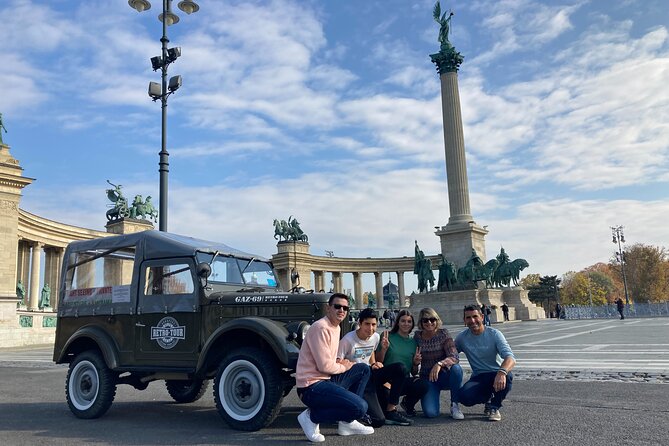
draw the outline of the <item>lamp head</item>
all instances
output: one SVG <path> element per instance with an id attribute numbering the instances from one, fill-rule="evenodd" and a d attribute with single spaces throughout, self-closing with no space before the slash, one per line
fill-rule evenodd
<path id="1" fill-rule="evenodd" d="M 181 56 L 181 48 L 179 47 L 172 47 L 174 48 L 169 48 L 167 51 L 168 57 L 167 55 L 168 63 L 174 62 L 177 58 Z"/>
<path id="2" fill-rule="evenodd" d="M 149 1 L 145 0 L 128 0 L 128 5 L 139 12 L 142 12 L 151 8 L 151 5 Z"/>
<path id="3" fill-rule="evenodd" d="M 159 99 L 162 95 L 162 91 L 161 86 L 159 83 L 155 82 L 150 82 L 148 92 L 149 96 L 155 100 Z"/>
<path id="4" fill-rule="evenodd" d="M 180 1 L 178 5 L 179 9 L 183 11 L 187 14 L 196 13 L 199 9 L 199 5 L 193 1 L 191 0 L 182 0 L 184 1 Z"/>
<path id="5" fill-rule="evenodd" d="M 170 26 L 179 22 L 179 17 L 170 10 L 168 10 L 165 15 L 165 18 L 162 13 L 159 15 L 159 19 L 162 23 L 164 21 L 167 26 Z"/>
<path id="6" fill-rule="evenodd" d="M 170 78 L 168 86 L 169 91 L 173 93 L 174 92 L 179 89 L 182 84 L 182 79 L 181 75 L 177 75 Z"/>
<path id="7" fill-rule="evenodd" d="M 158 56 L 151 58 L 152 69 L 155 71 L 163 67 L 163 64 L 162 57 Z"/>

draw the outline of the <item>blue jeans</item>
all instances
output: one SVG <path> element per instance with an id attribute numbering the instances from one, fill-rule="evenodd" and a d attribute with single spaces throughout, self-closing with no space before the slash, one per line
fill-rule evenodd
<path id="1" fill-rule="evenodd" d="M 361 418 L 366 414 L 368 406 L 362 396 L 370 376 L 370 367 L 366 364 L 356 364 L 343 374 L 332 375 L 330 380 L 323 380 L 301 390 L 301 400 L 311 411 L 311 421 L 318 424 L 323 423 L 331 423 L 340 421 L 349 422 Z"/>
<path id="2" fill-rule="evenodd" d="M 493 409 L 498 409 L 502 407 L 502 402 L 510 391 L 512 387 L 513 375 L 510 371 L 507 376 L 506 388 L 499 392 L 495 392 L 493 386 L 494 380 L 497 372 L 486 372 L 471 377 L 469 381 L 463 385 L 460 391 L 460 402 L 466 406 L 472 406 L 478 404 L 485 404 L 489 402 L 489 407 Z"/>
<path id="3" fill-rule="evenodd" d="M 460 364 L 455 364 L 448 370 L 442 370 L 439 374 L 438 378 L 436 382 L 432 382 L 428 380 L 428 388 L 427 393 L 421 398 L 421 404 L 425 418 L 431 418 L 437 417 L 440 413 L 440 394 L 441 390 L 449 389 L 451 393 L 451 403 L 456 403 L 460 402 L 459 393 L 463 377 L 463 372 Z"/>

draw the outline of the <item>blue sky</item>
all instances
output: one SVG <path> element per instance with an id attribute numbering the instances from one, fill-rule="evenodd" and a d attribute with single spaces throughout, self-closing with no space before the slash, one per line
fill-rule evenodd
<path id="1" fill-rule="evenodd" d="M 169 75 L 183 75 L 183 87 L 169 99 L 170 231 L 224 242 L 238 248 L 268 256 L 275 252 L 272 220 L 296 216 L 310 238 L 312 255 L 324 255 L 327 249 L 342 257 L 412 256 L 414 239 L 426 253 L 438 254 L 439 242 L 433 229 L 448 222 L 448 210 L 438 76 L 427 55 L 438 50 L 438 25 L 432 20 L 432 0 L 255 1 L 200 0 L 200 12 L 187 16 L 174 6 L 182 21 L 169 28 L 170 46 L 182 47 L 182 57 L 169 67 Z M 487 253 L 490 258 L 503 246 L 512 258 L 524 257 L 531 265 L 524 273 L 559 274 L 609 260 L 614 251 L 609 226 L 624 225 L 627 242 L 667 246 L 669 205 L 669 10 L 665 0 L 591 1 L 442 1 L 442 9 L 453 8 L 451 41 L 465 57 L 459 76 L 472 212 L 478 224 L 488 226 Z M 160 53 L 159 0 L 148 12 L 136 13 L 124 0 L 10 0 L 0 3 L 1 40 L 0 107 L 8 133 L 2 137 L 34 183 L 25 189 L 21 208 L 44 217 L 102 231 L 105 221 L 107 179 L 123 185 L 127 195 L 158 195 L 158 154 L 160 147 L 160 107 L 147 96 L 148 81 L 160 81 L 148 59 Z"/>

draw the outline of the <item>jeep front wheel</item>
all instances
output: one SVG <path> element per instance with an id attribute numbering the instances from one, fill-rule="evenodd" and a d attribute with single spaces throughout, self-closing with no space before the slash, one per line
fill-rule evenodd
<path id="1" fill-rule="evenodd" d="M 232 351 L 223 358 L 219 367 L 215 381 L 214 396 L 218 412 L 231 428 L 247 431 L 255 431 L 267 426 L 275 419 L 279 412 L 283 395 L 283 386 L 280 367 L 273 356 L 257 348 L 245 348 Z"/>
<path id="2" fill-rule="evenodd" d="M 116 390 L 116 378 L 114 374 L 107 366 L 100 354 L 94 351 L 85 351 L 77 356 L 70 364 L 66 382 L 66 398 L 70 409 L 77 418 L 90 419 L 97 418 L 105 414 L 110 407 L 114 399 Z"/>
<path id="3" fill-rule="evenodd" d="M 177 403 L 189 403 L 194 402 L 200 399 L 208 388 L 209 380 L 193 379 L 195 380 L 166 380 L 166 387 L 169 394 Z"/>

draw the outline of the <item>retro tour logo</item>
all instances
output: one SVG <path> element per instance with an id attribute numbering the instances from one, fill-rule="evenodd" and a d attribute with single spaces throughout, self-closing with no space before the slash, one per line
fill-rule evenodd
<path id="1" fill-rule="evenodd" d="M 185 339 L 185 326 L 179 326 L 177 320 L 172 317 L 165 317 L 159 321 L 157 326 L 151 328 L 151 340 L 156 340 L 159 345 L 164 349 L 171 349 L 181 340 Z"/>

